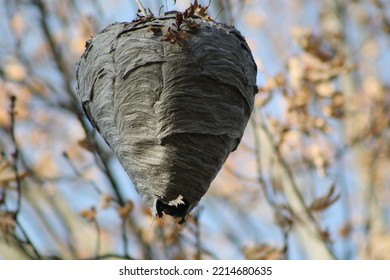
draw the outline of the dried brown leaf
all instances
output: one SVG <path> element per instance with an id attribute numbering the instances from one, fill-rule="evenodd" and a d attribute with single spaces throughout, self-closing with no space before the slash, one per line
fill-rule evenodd
<path id="1" fill-rule="evenodd" d="M 119 215 L 122 219 L 126 219 L 132 210 L 133 210 L 134 206 L 133 202 L 129 201 L 127 201 L 123 207 L 116 208 Z"/>
<path id="2" fill-rule="evenodd" d="M 188 43 L 189 35 L 184 31 L 179 31 L 172 29 L 169 26 L 167 30 L 164 34 L 164 35 L 161 39 L 161 41 L 166 41 L 171 43 L 172 44 L 178 43 L 181 47 L 186 48 L 190 47 L 189 46 Z"/>
<path id="3" fill-rule="evenodd" d="M 1 172 L 0 175 L 0 186 L 8 186 L 8 184 L 14 181 L 16 181 L 16 177 L 14 171 L 9 171 L 11 170 L 5 172 Z M 28 176 L 28 172 L 26 171 L 24 171 L 18 174 L 19 180 L 23 180 Z"/>
<path id="4" fill-rule="evenodd" d="M 211 20 L 211 18 L 207 13 L 208 6 L 206 7 L 202 7 L 200 6 L 195 10 L 195 14 L 199 16 L 204 19 L 209 20 Z"/>
<path id="5" fill-rule="evenodd" d="M 197 32 L 200 28 L 200 24 L 196 23 L 196 22 L 191 20 L 187 20 L 186 22 L 186 26 L 192 31 Z"/>
<path id="6" fill-rule="evenodd" d="M 320 238 L 324 241 L 330 243 L 334 242 L 331 239 L 330 234 L 328 230 L 322 230 L 324 231 L 320 231 L 319 234 Z"/>
<path id="7" fill-rule="evenodd" d="M 352 230 L 352 225 L 349 223 L 345 223 L 339 230 L 339 235 L 344 238 L 347 238 L 350 234 Z"/>
<path id="8" fill-rule="evenodd" d="M 0 230 L 2 233 L 4 237 L 11 231 L 11 232 L 15 230 L 16 223 L 15 218 L 15 212 L 5 211 L 4 212 L 0 212 Z"/>
<path id="9" fill-rule="evenodd" d="M 319 69 L 311 67 L 307 67 L 305 70 L 305 78 L 313 82 L 326 82 L 331 80 L 343 74 L 351 72 L 355 70 L 356 66 L 352 65 L 344 65 L 337 67 L 332 67 L 328 65 L 330 64 L 325 64 L 329 66 L 329 69 Z"/>
<path id="10" fill-rule="evenodd" d="M 96 213 L 96 208 L 94 207 L 89 208 L 91 209 L 85 209 L 80 212 L 80 215 L 84 218 L 90 222 L 95 220 L 97 212 Z"/>
<path id="11" fill-rule="evenodd" d="M 93 146 L 87 137 L 86 137 L 83 139 L 78 141 L 78 145 L 87 151 L 91 152 L 92 154 L 94 151 L 94 150 Z"/>
<path id="12" fill-rule="evenodd" d="M 181 29 L 181 24 L 183 23 L 184 19 L 183 13 L 178 12 L 177 14 L 176 12 L 176 21 L 175 25 L 176 25 L 178 31 L 182 30 Z"/>
<path id="13" fill-rule="evenodd" d="M 329 61 L 335 56 L 335 52 L 329 44 L 319 35 L 314 34 L 309 28 L 303 27 L 295 27 L 292 32 L 295 40 L 300 47 L 305 51 L 318 58 L 323 61 Z"/>
<path id="14" fill-rule="evenodd" d="M 286 230 L 290 229 L 293 223 L 293 220 L 285 214 L 280 211 L 275 211 L 274 216 L 275 221 L 277 225 L 278 225 L 282 228 Z"/>
<path id="15" fill-rule="evenodd" d="M 330 206 L 340 198 L 340 194 L 333 196 L 335 191 L 335 185 L 333 184 L 328 191 L 324 196 L 319 198 L 312 202 L 312 203 L 309 208 L 310 210 L 315 212 L 319 212 L 324 210 Z"/>
<path id="16" fill-rule="evenodd" d="M 195 0 L 193 4 L 190 4 L 190 7 L 186 9 L 183 13 L 184 18 L 187 18 L 192 17 L 195 15 L 196 15 L 206 20 L 211 20 L 211 17 L 207 14 L 207 10 L 209 7 L 211 3 L 211 0 L 209 2 L 208 6 L 204 7 L 203 7 L 199 4 L 197 0 Z"/>

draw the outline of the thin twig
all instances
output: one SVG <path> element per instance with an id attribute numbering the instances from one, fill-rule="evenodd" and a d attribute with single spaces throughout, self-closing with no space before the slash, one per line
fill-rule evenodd
<path id="1" fill-rule="evenodd" d="M 24 241 L 19 239 L 19 238 L 16 237 L 18 236 L 12 236 L 15 238 L 14 243 L 15 241 L 17 248 L 18 246 L 20 250 L 24 253 L 31 259 L 34 260 L 35 258 L 33 254 L 28 250 L 27 249 L 25 245 L 26 244 L 28 243 Z M 7 241 L 8 243 L 8 240 Z"/>
<path id="2" fill-rule="evenodd" d="M 12 166 L 15 174 L 15 178 L 17 186 L 17 206 L 14 214 L 16 220 L 21 208 L 22 197 L 21 192 L 21 180 L 19 174 L 18 166 L 19 156 L 19 150 L 15 134 L 15 114 L 16 96 L 12 95 L 10 98 L 11 103 L 10 108 L 11 126 L 10 128 L 12 141 L 14 145 L 13 162 Z"/>
<path id="3" fill-rule="evenodd" d="M 15 114 L 16 96 L 11 96 L 10 99 L 11 103 L 10 108 L 11 126 L 10 131 L 11 129 L 11 136 L 13 144 L 15 149 L 13 155 L 13 169 L 15 174 L 15 178 L 17 186 L 17 202 L 16 209 L 14 213 L 14 219 L 18 227 L 26 240 L 27 244 L 31 247 L 35 254 L 38 259 L 42 259 L 39 253 L 31 241 L 29 237 L 24 229 L 18 220 L 18 215 L 21 209 L 22 197 L 22 193 L 21 180 L 19 174 L 18 166 L 19 156 L 19 149 L 16 138 L 15 133 Z M 25 247 L 20 243 L 18 242 L 20 247 Z M 28 251 L 24 250 L 26 252 Z"/>
<path id="4" fill-rule="evenodd" d="M 283 249 L 283 253 L 284 259 L 288 259 L 288 238 L 290 230 L 290 226 L 288 229 L 283 229 L 283 244 L 284 242 Z"/>
<path id="5" fill-rule="evenodd" d="M 199 219 L 201 209 L 193 216 L 194 217 L 195 229 L 196 248 L 196 254 L 195 258 L 198 260 L 201 260 L 202 258 L 202 252 L 201 235 Z"/>
<path id="6" fill-rule="evenodd" d="M 96 183 L 95 181 L 87 179 L 83 174 L 82 172 L 78 170 L 78 169 L 72 160 L 69 156 L 67 152 L 63 152 L 63 155 L 67 162 L 78 178 L 79 178 L 83 181 L 91 185 L 94 190 L 100 195 L 102 195 L 103 194 L 99 187 Z"/>
<path id="7" fill-rule="evenodd" d="M 135 0 L 139 8 L 139 9 L 145 18 L 147 16 L 144 8 L 141 2 L 139 1 L 141 0 Z"/>
<path id="8" fill-rule="evenodd" d="M 216 22 L 220 14 L 224 9 L 223 6 L 219 11 L 216 17 L 215 16 L 215 20 Z"/>

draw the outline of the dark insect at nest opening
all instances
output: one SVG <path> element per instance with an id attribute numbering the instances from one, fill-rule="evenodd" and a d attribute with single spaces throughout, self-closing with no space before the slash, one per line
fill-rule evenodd
<path id="1" fill-rule="evenodd" d="M 156 207 L 158 218 L 162 218 L 164 213 L 168 215 L 172 216 L 176 218 L 181 218 L 181 219 L 178 224 L 182 224 L 186 221 L 185 219 L 186 215 L 187 215 L 190 204 L 186 199 L 183 199 L 184 204 L 180 204 L 176 206 L 167 204 L 158 199 L 156 203 Z"/>

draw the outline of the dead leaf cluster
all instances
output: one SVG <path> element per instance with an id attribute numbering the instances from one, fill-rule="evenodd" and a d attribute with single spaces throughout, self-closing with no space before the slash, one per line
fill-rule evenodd
<path id="1" fill-rule="evenodd" d="M 203 6 L 199 4 L 197 0 L 194 0 L 194 3 L 191 3 L 189 8 L 186 9 L 183 13 L 183 17 L 186 18 L 190 18 L 194 16 L 198 16 L 206 20 L 211 20 L 211 17 L 207 14 L 207 10 L 209 7 L 211 3 L 211 0 L 209 2 L 208 6 L 204 7 L 201 7 Z"/>
<path id="2" fill-rule="evenodd" d="M 188 42 L 189 36 L 186 31 L 181 30 L 179 31 L 175 30 L 170 27 L 168 27 L 164 33 L 164 35 L 161 40 L 162 41 L 166 41 L 172 44 L 178 43 L 181 47 L 185 48 L 189 48 L 189 46 Z"/>

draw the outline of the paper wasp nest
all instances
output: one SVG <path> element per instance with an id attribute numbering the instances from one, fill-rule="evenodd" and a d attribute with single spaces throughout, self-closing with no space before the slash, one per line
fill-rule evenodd
<path id="1" fill-rule="evenodd" d="M 207 191 L 210 185 L 230 153 L 237 148 L 253 108 L 254 96 L 257 91 L 256 82 L 256 67 L 249 48 L 241 34 L 234 28 L 194 14 L 172 12 L 163 16 L 153 17 L 144 17 L 130 23 L 113 23 L 88 42 L 86 49 L 79 62 L 77 76 L 78 90 L 84 111 L 90 121 L 113 150 L 146 204 L 150 207 L 153 214 L 161 217 L 163 213 L 181 218 L 181 223 Z"/>

